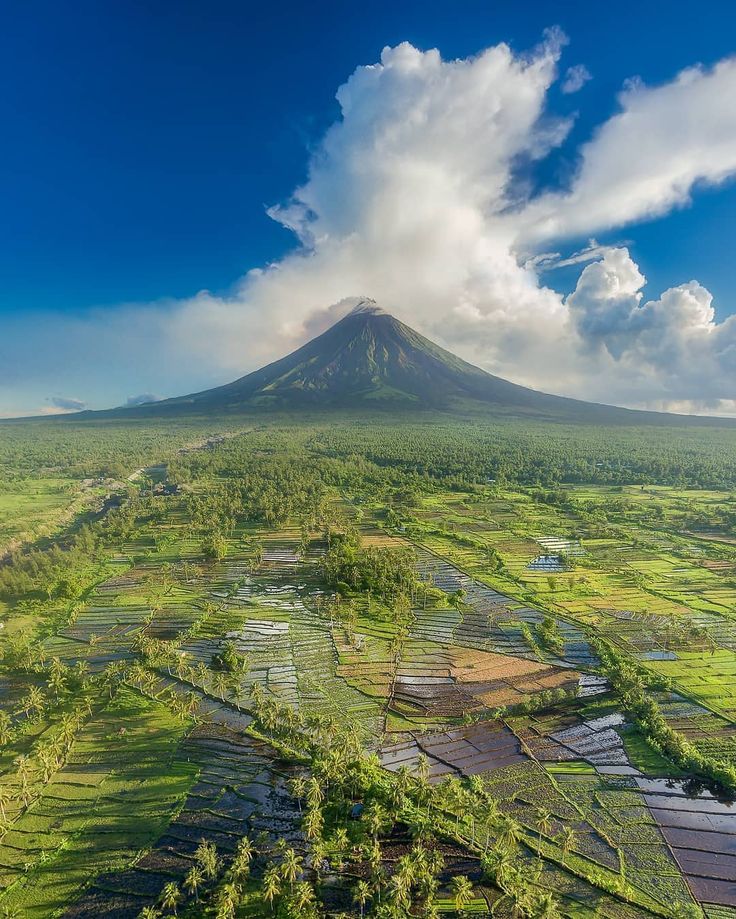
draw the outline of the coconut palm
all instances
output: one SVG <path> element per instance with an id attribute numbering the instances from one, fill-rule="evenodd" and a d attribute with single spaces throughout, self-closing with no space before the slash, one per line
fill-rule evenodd
<path id="1" fill-rule="evenodd" d="M 281 866 L 281 873 L 283 877 L 289 884 L 292 890 L 297 879 L 302 869 L 302 861 L 293 848 L 286 848 Z"/>
<path id="2" fill-rule="evenodd" d="M 564 866 L 567 857 L 571 850 L 575 847 L 577 840 L 577 835 L 574 829 L 570 827 L 565 827 L 557 838 L 562 850 L 563 857 L 562 861 Z"/>
<path id="3" fill-rule="evenodd" d="M 159 919 L 160 915 L 161 915 L 159 910 L 153 906 L 145 906 L 139 914 L 139 919 Z"/>
<path id="4" fill-rule="evenodd" d="M 314 891 L 311 884 L 307 881 L 300 881 L 295 887 L 290 898 L 290 904 L 296 911 L 296 915 L 300 916 L 307 915 L 312 912 L 316 904 L 316 899 Z"/>
<path id="5" fill-rule="evenodd" d="M 254 853 L 254 847 L 247 835 L 241 839 L 239 843 L 231 866 L 231 870 L 234 876 L 238 879 L 242 879 L 246 878 L 250 870 L 250 863 Z"/>
<path id="6" fill-rule="evenodd" d="M 182 898 L 178 885 L 174 882 L 169 882 L 164 886 L 161 896 L 161 903 L 164 909 L 171 910 L 175 916 L 177 913 L 177 907 Z"/>
<path id="7" fill-rule="evenodd" d="M 498 834 L 498 840 L 500 845 L 508 850 L 512 850 L 516 846 L 521 834 L 521 828 L 516 820 L 508 816 L 504 816 L 499 823 Z"/>
<path id="8" fill-rule="evenodd" d="M 535 916 L 539 919 L 562 919 L 562 914 L 560 911 L 558 902 L 553 895 L 548 893 L 541 898 L 538 904 Z"/>
<path id="9" fill-rule="evenodd" d="M 315 807 L 320 805 L 324 798 L 324 793 L 319 781 L 315 776 L 312 776 L 307 784 L 307 802 L 310 807 Z"/>
<path id="10" fill-rule="evenodd" d="M 492 850 L 481 857 L 481 866 L 484 873 L 488 878 L 499 886 L 504 888 L 504 882 L 513 868 L 513 859 L 508 851 L 499 846 L 492 849 Z"/>
<path id="11" fill-rule="evenodd" d="M 57 700 L 66 687 L 68 678 L 68 667 L 57 657 L 53 657 L 50 662 L 48 683 L 49 687 L 53 692 Z"/>
<path id="12" fill-rule="evenodd" d="M 196 902 L 198 902 L 198 896 L 199 890 L 204 880 L 204 876 L 200 867 L 195 864 L 188 872 L 183 883 L 184 888 L 190 895 L 194 896 Z"/>
<path id="13" fill-rule="evenodd" d="M 42 691 L 36 686 L 31 686 L 28 693 L 24 704 L 30 715 L 36 715 L 40 716 L 44 711 L 46 704 L 46 697 Z"/>
<path id="14" fill-rule="evenodd" d="M 346 853 L 349 847 L 350 843 L 349 837 L 347 831 L 344 827 L 339 827 L 333 835 L 332 842 L 339 862 L 342 864 L 344 854 Z"/>
<path id="15" fill-rule="evenodd" d="M 37 751 L 37 755 L 42 767 L 42 780 L 44 784 L 47 784 L 58 765 L 58 762 L 54 753 L 51 749 L 44 747 Z"/>
<path id="16" fill-rule="evenodd" d="M 216 919 L 233 919 L 240 901 L 241 895 L 241 890 L 237 884 L 231 882 L 225 884 L 222 889 L 218 898 L 216 910 Z"/>
<path id="17" fill-rule="evenodd" d="M 273 904 L 276 897 L 280 895 L 281 891 L 281 874 L 279 868 L 272 866 L 265 871 L 263 878 L 263 893 L 264 897 L 268 902 L 273 911 Z"/>
<path id="18" fill-rule="evenodd" d="M 306 791 L 306 779 L 302 776 L 295 776 L 290 783 L 290 788 L 292 795 L 296 798 L 298 805 L 300 815 L 302 811 L 302 799 L 304 798 Z"/>
<path id="19" fill-rule="evenodd" d="M 25 754 L 21 754 L 12 761 L 16 767 L 21 786 L 21 796 L 24 804 L 27 805 L 29 796 L 28 781 L 30 769 L 31 761 L 29 756 Z"/>
<path id="20" fill-rule="evenodd" d="M 304 819 L 303 824 L 306 836 L 310 840 L 315 840 L 319 838 L 323 828 L 324 822 L 321 810 L 317 807 L 310 807 Z"/>
<path id="21" fill-rule="evenodd" d="M 220 696 L 221 701 L 225 702 L 225 694 L 228 688 L 228 679 L 225 673 L 221 672 L 215 674 L 213 685 L 214 693 Z"/>
<path id="22" fill-rule="evenodd" d="M 356 886 L 353 899 L 359 906 L 361 919 L 363 919 L 365 906 L 367 902 L 371 897 L 371 889 L 368 883 L 360 879 Z"/>
<path id="23" fill-rule="evenodd" d="M 532 893 L 527 884 L 517 873 L 511 882 L 507 883 L 503 896 L 494 902 L 492 909 L 492 915 L 495 915 L 497 910 L 502 906 L 508 904 L 510 908 L 510 915 L 516 919 L 516 917 L 525 917 L 531 915 L 534 907 L 532 900 Z"/>
<path id="24" fill-rule="evenodd" d="M 0 711 L 0 745 L 5 745 L 10 740 L 12 733 L 12 723 L 11 716 L 5 711 Z"/>
<path id="25" fill-rule="evenodd" d="M 537 851 L 541 851 L 541 843 L 542 835 L 549 836 L 553 828 L 552 815 L 549 811 L 543 808 L 538 808 L 536 814 L 536 820 L 538 831 L 538 840 Z"/>
<path id="26" fill-rule="evenodd" d="M 484 797 L 486 793 L 484 782 L 480 775 L 475 774 L 470 776 L 468 782 L 471 791 L 476 795 Z"/>
<path id="27" fill-rule="evenodd" d="M 374 803 L 364 812 L 364 817 L 375 842 L 380 834 L 386 827 L 390 819 L 388 813 L 381 805 Z"/>
<path id="28" fill-rule="evenodd" d="M 399 871 L 392 876 L 389 885 L 391 897 L 396 907 L 403 911 L 407 911 L 411 903 L 410 890 L 411 892 L 411 885 L 410 876 L 404 872 Z"/>
<path id="29" fill-rule="evenodd" d="M 452 878 L 450 884 L 450 888 L 453 895 L 455 909 L 460 913 L 473 900 L 473 885 L 465 875 L 459 875 Z"/>
<path id="30" fill-rule="evenodd" d="M 0 786 L 0 819 L 4 823 L 7 819 L 6 805 L 12 801 L 12 796 L 10 792 L 6 787 Z"/>
<path id="31" fill-rule="evenodd" d="M 202 839 L 195 853 L 195 859 L 206 879 L 212 879 L 217 875 L 218 867 L 218 862 L 217 851 L 214 843 Z"/>

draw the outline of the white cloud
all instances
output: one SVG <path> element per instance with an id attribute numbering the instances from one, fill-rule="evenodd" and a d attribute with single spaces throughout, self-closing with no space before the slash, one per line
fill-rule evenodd
<path id="1" fill-rule="evenodd" d="M 33 337 L 21 323 L 0 341 L 0 383 L 15 394 L 20 376 L 32 368 L 70 391 L 97 392 L 95 406 L 124 402 L 132 384 L 172 395 L 224 382 L 279 356 L 326 328 L 363 296 L 372 297 L 403 320 L 494 373 L 550 391 L 630 405 L 727 410 L 733 387 L 734 321 L 715 323 L 708 293 L 696 281 L 669 289 L 658 300 L 643 302 L 644 278 L 625 248 L 601 247 L 594 241 L 566 258 L 543 250 L 567 235 L 584 236 L 662 212 L 687 201 L 695 182 L 719 182 L 736 170 L 736 64 L 728 59 L 711 70 L 691 69 L 661 87 L 630 86 L 621 96 L 621 111 L 604 124 L 581 152 L 580 166 L 569 190 L 530 197 L 518 167 L 544 156 L 565 139 L 571 124 L 547 111 L 547 95 L 556 78 L 563 38 L 550 32 L 536 49 L 520 56 L 503 43 L 466 60 L 444 61 L 436 50 L 422 52 L 408 44 L 384 49 L 379 63 L 358 68 L 336 94 L 342 113 L 310 157 L 307 181 L 270 214 L 297 234 L 299 247 L 280 261 L 246 274 L 226 297 L 204 291 L 189 299 L 39 323 Z M 575 291 L 565 299 L 541 281 L 541 271 L 572 264 L 585 265 Z M 104 397 L 91 380 L 104 380 Z"/>
<path id="2" fill-rule="evenodd" d="M 544 194 L 522 211 L 520 233 L 526 240 L 578 235 L 622 226 L 638 220 L 660 216 L 675 207 L 687 204 L 696 183 L 716 185 L 736 172 L 736 107 L 731 103 L 736 93 L 736 58 L 727 58 L 710 69 L 694 67 L 681 71 L 673 81 L 652 88 L 632 80 L 620 96 L 620 111 L 601 126 L 591 141 L 583 147 L 578 172 L 568 192 Z"/>
<path id="3" fill-rule="evenodd" d="M 564 312 L 559 296 L 538 286 L 536 275 L 520 266 L 512 247 L 515 227 L 500 215 L 517 200 L 512 173 L 518 161 L 540 157 L 565 136 L 568 122 L 545 115 L 546 94 L 555 77 L 561 42 L 553 33 L 535 51 L 520 57 L 501 44 L 472 59 L 446 62 L 434 51 L 423 53 L 407 44 L 383 50 L 380 64 L 358 68 L 338 93 L 342 114 L 311 159 L 308 181 L 283 205 L 270 213 L 297 233 L 303 247 L 278 263 L 248 274 L 229 300 L 204 293 L 185 305 L 168 331 L 185 343 L 202 342 L 201 360 L 217 341 L 222 365 L 234 371 L 242 369 L 247 340 L 251 366 L 274 356 L 335 319 L 329 305 L 352 295 L 370 295 L 403 318 L 450 342 L 449 327 L 457 325 L 461 338 L 469 327 L 484 323 L 486 343 L 501 352 L 506 329 L 520 336 L 519 314 L 545 321 Z"/>
<path id="4" fill-rule="evenodd" d="M 650 400 L 658 399 L 660 404 L 683 405 L 692 399 L 694 407 L 731 411 L 733 382 L 736 377 L 736 315 L 717 323 L 710 292 L 695 280 L 666 290 L 657 300 L 643 302 L 642 290 L 645 280 L 625 247 L 606 250 L 601 259 L 584 268 L 574 292 L 565 300 L 582 347 L 605 366 L 613 363 L 617 372 L 626 379 L 629 387 L 646 387 Z"/>
<path id="5" fill-rule="evenodd" d="M 163 397 L 154 393 L 147 392 L 128 397 L 125 402 L 125 405 L 129 407 L 143 405 L 162 401 Z"/>
<path id="6" fill-rule="evenodd" d="M 585 65 L 579 64 L 568 68 L 561 85 L 561 91 L 565 94 L 572 94 L 578 92 L 588 81 L 592 79 L 592 76 L 588 69 Z"/>
<path id="7" fill-rule="evenodd" d="M 77 398 L 58 396 L 51 396 L 47 400 L 50 404 L 46 409 L 42 409 L 42 413 L 52 414 L 83 411 L 87 406 L 86 402 Z"/>

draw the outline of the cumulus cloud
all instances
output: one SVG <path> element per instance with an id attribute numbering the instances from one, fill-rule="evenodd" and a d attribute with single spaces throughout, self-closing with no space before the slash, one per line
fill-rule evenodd
<path id="1" fill-rule="evenodd" d="M 128 407 L 137 406 L 161 401 L 164 397 L 153 393 L 147 392 L 132 396 L 130 396 L 126 399 L 125 404 Z"/>
<path id="2" fill-rule="evenodd" d="M 644 301 L 642 291 L 645 280 L 626 248 L 613 248 L 583 270 L 575 290 L 566 300 L 582 348 L 589 350 L 596 359 L 615 363 L 619 372 L 637 385 L 646 385 L 651 398 L 658 398 L 661 404 L 685 404 L 696 392 L 698 408 L 729 409 L 731 391 L 736 374 L 736 315 L 717 323 L 710 292 L 695 280 L 667 289 L 657 300 Z"/>
<path id="3" fill-rule="evenodd" d="M 21 369 L 32 365 L 41 335 L 49 339 L 43 371 L 78 392 L 104 369 L 108 405 L 124 402 L 134 373 L 162 392 L 177 393 L 222 383 L 279 356 L 326 328 L 354 305 L 356 297 L 369 296 L 403 320 L 490 371 L 544 390 L 630 405 L 727 411 L 733 388 L 734 321 L 715 322 L 709 293 L 698 282 L 678 283 L 652 302 L 643 297 L 644 276 L 625 247 L 600 246 L 594 239 L 570 255 L 561 254 L 567 237 L 586 238 L 602 229 L 616 228 L 686 203 L 698 182 L 718 183 L 736 171 L 736 62 L 729 59 L 710 69 L 692 68 L 657 88 L 632 83 L 621 93 L 619 109 L 580 151 L 579 165 L 568 188 L 533 194 L 521 177 L 566 139 L 572 122 L 549 111 L 548 94 L 556 80 L 564 36 L 550 31 L 536 48 L 520 55 L 503 43 L 464 60 L 444 60 L 437 50 L 421 51 L 406 43 L 383 50 L 379 62 L 357 68 L 337 93 L 341 115 L 311 153 L 306 181 L 268 213 L 296 234 L 297 247 L 280 261 L 247 273 L 225 297 L 203 291 L 187 300 L 131 307 L 40 324 L 36 337 L 8 334 L 0 344 L 0 382 L 16 388 Z M 564 298 L 544 282 L 550 269 L 578 264 L 582 270 L 575 290 Z M 69 347 L 52 348 L 62 338 Z"/>
<path id="4" fill-rule="evenodd" d="M 592 75 L 585 65 L 579 64 L 568 68 L 561 85 L 561 91 L 565 94 L 572 94 L 578 92 L 588 81 L 592 79 Z"/>
<path id="5" fill-rule="evenodd" d="M 558 295 L 540 286 L 534 272 L 521 267 L 513 247 L 516 226 L 502 215 L 519 202 L 513 175 L 520 162 L 538 159 L 564 139 L 570 122 L 549 115 L 545 108 L 547 92 L 555 79 L 561 37 L 552 32 L 534 51 L 516 56 L 507 45 L 496 46 L 471 59 L 445 62 L 437 51 L 422 52 L 407 44 L 384 49 L 380 63 L 358 68 L 337 93 L 342 113 L 312 157 L 307 182 L 269 213 L 297 234 L 301 247 L 281 261 L 247 275 L 229 300 L 203 293 L 182 308 L 173 334 L 210 346 L 214 329 L 224 366 L 242 368 L 244 328 L 248 327 L 253 364 L 273 356 L 335 318 L 330 305 L 352 295 L 368 294 L 398 315 L 452 344 L 484 338 L 482 355 L 485 365 L 508 353 L 505 337 L 523 338 L 522 314 L 530 327 L 537 321 L 557 322 L 565 313 Z"/>
<path id="6" fill-rule="evenodd" d="M 50 404 L 48 407 L 48 413 L 65 412 L 72 412 L 81 411 L 87 408 L 87 403 L 81 399 L 59 396 L 52 396 L 47 398 Z"/>
<path id="7" fill-rule="evenodd" d="M 526 239 L 558 238 L 626 225 L 641 219 L 659 216 L 675 207 L 687 204 L 696 183 L 716 185 L 736 172 L 736 107 L 730 103 L 736 93 L 736 58 L 727 58 L 711 68 L 692 67 L 682 71 L 672 82 L 650 88 L 633 79 L 619 96 L 620 111 L 603 124 L 582 151 L 578 171 L 568 191 L 542 195 L 522 211 L 521 232 Z"/>

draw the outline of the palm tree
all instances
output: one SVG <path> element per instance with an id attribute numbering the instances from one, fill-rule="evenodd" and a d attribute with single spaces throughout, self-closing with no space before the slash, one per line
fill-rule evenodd
<path id="1" fill-rule="evenodd" d="M 321 834 L 324 822 L 320 808 L 318 807 L 310 807 L 303 822 L 306 836 L 309 840 L 317 840 Z"/>
<path id="2" fill-rule="evenodd" d="M 306 791 L 306 779 L 302 776 L 297 776 L 290 781 L 290 788 L 292 795 L 296 798 L 300 815 L 302 812 L 302 799 L 304 798 Z"/>
<path id="3" fill-rule="evenodd" d="M 7 788 L 0 786 L 0 819 L 3 823 L 7 820 L 6 805 L 12 801 L 12 796 Z"/>
<path id="4" fill-rule="evenodd" d="M 536 821 L 539 833 L 537 851 L 541 851 L 541 839 L 543 835 L 549 836 L 553 827 L 552 818 L 552 814 L 544 808 L 537 808 L 537 819 Z"/>
<path id="5" fill-rule="evenodd" d="M 461 609 L 467 592 L 462 588 L 459 588 L 447 597 L 448 603 L 457 610 Z"/>
<path id="6" fill-rule="evenodd" d="M 243 879 L 247 877 L 250 869 L 250 863 L 254 853 L 254 846 L 247 836 L 241 839 L 236 850 L 236 854 L 231 866 L 231 870 L 234 876 L 238 879 Z"/>
<path id="7" fill-rule="evenodd" d="M 241 891 L 237 884 L 231 882 L 224 885 L 217 902 L 216 919 L 233 919 L 237 907 L 240 901 Z"/>
<path id="8" fill-rule="evenodd" d="M 46 702 L 46 698 L 42 691 L 37 686 L 31 686 L 29 690 L 25 704 L 29 713 L 30 714 L 42 715 Z"/>
<path id="9" fill-rule="evenodd" d="M 281 872 L 283 877 L 289 884 L 291 889 L 293 890 L 295 882 L 301 871 L 302 865 L 301 860 L 293 848 L 287 848 L 284 853 L 284 857 L 281 866 Z"/>
<path id="10" fill-rule="evenodd" d="M 488 853 L 481 856 L 481 866 L 484 873 L 488 878 L 499 886 L 503 888 L 505 880 L 508 876 L 513 867 L 513 861 L 509 852 L 498 845 Z"/>
<path id="11" fill-rule="evenodd" d="M 204 876 L 200 867 L 195 864 L 188 872 L 184 880 L 183 885 L 190 895 L 194 896 L 196 902 L 198 902 L 198 895 L 199 889 L 204 879 Z"/>
<path id="12" fill-rule="evenodd" d="M 56 757 L 51 749 L 43 747 L 36 752 L 42 767 L 43 775 L 42 780 L 45 785 L 49 782 L 54 770 L 58 764 Z"/>
<path id="13" fill-rule="evenodd" d="M 322 803 L 324 797 L 324 793 L 320 784 L 316 777 L 312 776 L 308 783 L 307 794 L 307 801 L 310 807 L 315 807 Z"/>
<path id="14" fill-rule="evenodd" d="M 141 911 L 139 915 L 139 919 L 159 919 L 160 915 L 160 911 L 153 906 L 145 906 Z"/>
<path id="15" fill-rule="evenodd" d="M 263 879 L 263 892 L 264 898 L 268 901 L 272 911 L 275 898 L 281 893 L 281 874 L 278 868 L 273 865 L 265 871 Z"/>
<path id="16" fill-rule="evenodd" d="M 161 902 L 164 909 L 171 910 L 175 916 L 177 913 L 177 906 L 181 900 L 182 896 L 177 884 L 174 882 L 167 883 L 163 889 Z"/>
<path id="17" fill-rule="evenodd" d="M 214 843 L 202 839 L 195 853 L 195 858 L 206 879 L 212 879 L 217 875 L 218 865 L 217 851 Z"/>
<path id="18" fill-rule="evenodd" d="M 459 875 L 452 878 L 450 883 L 450 887 L 453 894 L 455 909 L 459 912 L 463 911 L 473 898 L 473 885 L 465 875 Z"/>
<path id="19" fill-rule="evenodd" d="M 371 889 L 369 885 L 366 881 L 360 880 L 356 886 L 354 896 L 354 900 L 359 906 L 361 919 L 363 919 L 365 906 L 371 895 Z"/>
<path id="20" fill-rule="evenodd" d="M 512 851 L 520 837 L 521 829 L 517 821 L 508 816 L 504 816 L 500 822 L 498 840 L 502 847 Z"/>
<path id="21" fill-rule="evenodd" d="M 537 919 L 562 919 L 562 914 L 560 911 L 558 902 L 552 894 L 548 893 L 541 898 L 538 905 L 536 915 Z"/>
<path id="22" fill-rule="evenodd" d="M 407 911 L 411 902 L 410 894 L 411 886 L 411 881 L 409 876 L 405 872 L 401 871 L 392 876 L 390 883 L 390 889 L 395 905 L 404 911 Z"/>
<path id="23" fill-rule="evenodd" d="M 228 680 L 226 675 L 222 672 L 218 672 L 215 676 L 214 681 L 214 692 L 221 697 L 221 701 L 225 702 L 225 693 L 228 687 Z"/>
<path id="24" fill-rule="evenodd" d="M 50 664 L 50 673 L 48 683 L 49 687 L 54 693 L 57 700 L 66 687 L 68 668 L 61 661 L 58 657 L 52 657 Z"/>
<path id="25" fill-rule="evenodd" d="M 11 716 L 5 711 L 0 711 L 0 745 L 5 745 L 10 739 L 12 731 L 12 723 Z"/>
<path id="26" fill-rule="evenodd" d="M 314 891 L 311 884 L 307 881 L 300 881 L 294 888 L 290 901 L 296 911 L 296 915 L 308 915 L 308 911 L 311 912 L 316 902 Z"/>
<path id="27" fill-rule="evenodd" d="M 30 768 L 30 756 L 21 754 L 13 760 L 13 764 L 16 766 L 21 785 L 21 796 L 25 805 L 28 803 L 28 779 Z"/>
<path id="28" fill-rule="evenodd" d="M 143 686 L 146 676 L 146 669 L 140 661 L 133 664 L 130 670 L 130 679 L 139 689 Z"/>
<path id="29" fill-rule="evenodd" d="M 491 841 L 491 831 L 497 822 L 499 813 L 497 804 L 494 799 L 489 798 L 487 802 L 483 820 L 483 826 L 485 834 L 484 853 L 487 852 Z"/>
<path id="30" fill-rule="evenodd" d="M 562 863 L 565 864 L 566 858 L 569 853 L 576 845 L 577 837 L 575 830 L 570 827 L 565 827 L 559 835 L 558 840 L 563 854 Z"/>
<path id="31" fill-rule="evenodd" d="M 241 701 L 245 694 L 241 681 L 242 677 L 240 673 L 235 672 L 229 675 L 230 693 L 231 697 L 234 699 L 236 707 L 241 711 Z"/>
<path id="32" fill-rule="evenodd" d="M 532 893 L 525 881 L 517 873 L 513 878 L 513 882 L 509 881 L 502 897 L 495 901 L 492 910 L 494 916 L 500 905 L 508 903 L 510 906 L 510 915 L 513 917 L 525 917 L 531 915 L 534 905 L 532 898 Z"/>
<path id="33" fill-rule="evenodd" d="M 389 819 L 389 815 L 381 805 L 375 803 L 363 813 L 375 843 L 380 833 L 385 829 Z"/>

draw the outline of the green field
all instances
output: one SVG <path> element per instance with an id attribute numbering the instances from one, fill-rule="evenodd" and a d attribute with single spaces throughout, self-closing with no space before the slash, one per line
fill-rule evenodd
<path id="1" fill-rule="evenodd" d="M 734 796 L 736 789 L 736 454 L 733 434 L 717 430 L 686 434 L 502 423 L 454 422 L 443 417 L 358 422 L 355 418 L 295 421 L 287 416 L 150 423 L 63 423 L 11 425 L 0 447 L 0 513 L 9 538 L 25 538 L 24 548 L 0 566 L 0 916 L 294 916 L 478 914 L 575 917 L 726 916 L 736 907 Z M 116 494 L 99 517 L 79 502 Z"/>

